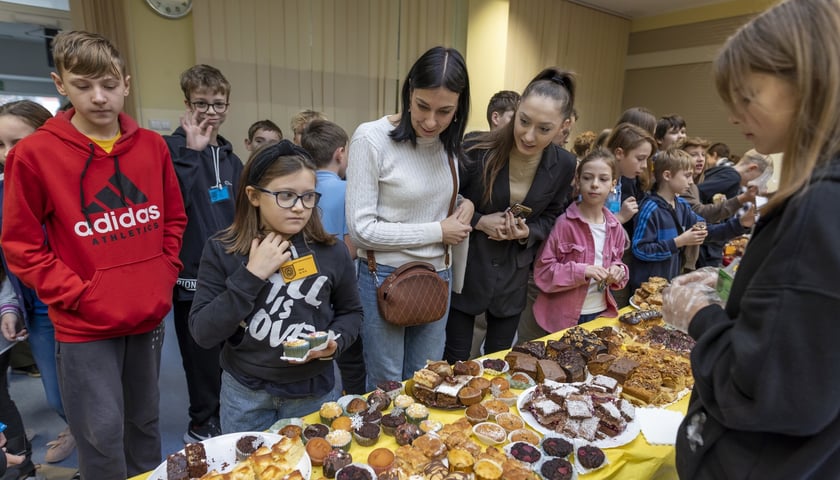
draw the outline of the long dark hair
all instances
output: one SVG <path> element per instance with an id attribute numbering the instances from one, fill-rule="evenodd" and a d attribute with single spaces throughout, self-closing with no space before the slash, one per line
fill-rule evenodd
<path id="1" fill-rule="evenodd" d="M 240 178 L 236 199 L 235 216 L 232 224 L 221 233 L 219 239 L 226 247 L 226 252 L 232 254 L 249 255 L 252 240 L 261 236 L 259 209 L 250 203 L 246 190 L 247 186 L 257 186 L 264 187 L 276 178 L 292 174 L 305 169 L 309 170 L 316 176 L 316 168 L 307 152 L 302 148 L 287 140 L 282 140 L 278 143 L 265 145 L 253 153 L 246 164 Z M 302 232 L 308 240 L 329 245 L 335 244 L 336 238 L 325 231 L 317 211 L 313 211 Z"/>
<path id="2" fill-rule="evenodd" d="M 483 178 L 484 193 L 482 202 L 485 206 L 489 205 L 492 197 L 492 188 L 500 171 L 504 168 L 515 145 L 514 134 L 514 127 L 517 117 L 519 106 L 517 106 L 514 118 L 503 127 L 482 135 L 477 143 L 468 149 L 487 149 Z M 574 105 L 575 89 L 574 74 L 556 67 L 550 67 L 545 69 L 532 79 L 522 94 L 519 105 L 529 96 L 533 94 L 550 98 L 559 101 L 561 117 L 564 121 L 572 116 Z"/>
<path id="3" fill-rule="evenodd" d="M 389 133 L 390 137 L 397 142 L 411 141 L 412 145 L 416 147 L 417 137 L 412 125 L 410 108 L 411 94 L 414 89 L 432 89 L 443 87 L 459 95 L 457 107 L 452 121 L 439 137 L 448 155 L 460 157 L 462 150 L 462 140 L 469 112 L 470 98 L 469 80 L 465 62 L 461 54 L 456 49 L 437 46 L 427 51 L 414 63 L 403 84 L 401 96 L 402 112 L 400 121 L 396 128 Z"/>

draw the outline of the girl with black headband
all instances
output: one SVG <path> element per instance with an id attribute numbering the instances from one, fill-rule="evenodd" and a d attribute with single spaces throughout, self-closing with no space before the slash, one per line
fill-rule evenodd
<path id="1" fill-rule="evenodd" d="M 336 400 L 340 393 L 333 372 L 333 362 L 329 360 L 352 344 L 358 335 L 363 319 L 353 264 L 346 247 L 324 231 L 318 214 L 313 214 L 321 195 L 315 191 L 316 169 L 307 152 L 287 140 L 256 150 L 244 168 L 237 193 L 235 218 L 232 225 L 207 242 L 200 262 L 196 294 L 190 316 L 190 330 L 199 345 L 208 346 L 224 342 L 221 355 L 222 377 L 220 417 L 223 433 L 265 430 L 280 418 L 299 417 L 318 409 L 322 403 Z"/>
<path id="2" fill-rule="evenodd" d="M 510 348 L 525 305 L 529 271 L 539 247 L 549 234 L 557 218 L 563 211 L 570 192 L 576 161 L 574 155 L 551 143 L 572 115 L 575 89 L 572 74 L 556 68 L 546 68 L 526 86 L 511 122 L 503 128 L 487 133 L 467 149 L 467 160 L 462 164 L 460 194 L 475 204 L 463 290 L 458 294 L 453 294 L 446 334 L 445 359 L 450 362 L 466 360 L 470 354 L 475 317 L 485 312 L 487 320 L 487 334 L 484 346 L 485 353 Z"/>

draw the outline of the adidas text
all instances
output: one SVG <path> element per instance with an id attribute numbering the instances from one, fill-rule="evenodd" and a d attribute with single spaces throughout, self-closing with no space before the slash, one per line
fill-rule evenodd
<path id="1" fill-rule="evenodd" d="M 148 223 L 161 218 L 158 205 L 152 205 L 147 208 L 138 209 L 130 208 L 125 212 L 118 215 L 114 210 L 92 219 L 92 226 L 85 221 L 76 222 L 74 229 L 75 233 L 81 237 L 93 236 L 97 233 L 102 234 L 114 232 L 124 228 L 129 228 Z"/>

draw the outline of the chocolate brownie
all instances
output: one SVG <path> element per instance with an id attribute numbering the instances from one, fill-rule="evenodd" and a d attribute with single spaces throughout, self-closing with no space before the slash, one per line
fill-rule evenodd
<path id="1" fill-rule="evenodd" d="M 566 460 L 562 458 L 554 458 L 545 462 L 540 469 L 540 474 L 547 480 L 568 480 L 572 478 L 573 468 L 571 464 Z"/>

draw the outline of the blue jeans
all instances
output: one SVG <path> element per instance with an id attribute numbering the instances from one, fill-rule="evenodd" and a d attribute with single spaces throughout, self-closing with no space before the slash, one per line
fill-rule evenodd
<path id="1" fill-rule="evenodd" d="M 591 314 L 584 314 L 580 316 L 578 321 L 578 325 L 589 322 L 596 319 L 600 317 L 604 312 L 600 312 Z"/>
<path id="2" fill-rule="evenodd" d="M 40 372 L 48 404 L 61 418 L 66 420 L 59 390 L 56 366 L 54 326 L 46 314 L 35 314 L 30 316 L 27 328 L 29 335 L 29 341 L 33 356 Z"/>
<path id="3" fill-rule="evenodd" d="M 336 381 L 333 390 L 323 397 L 310 397 L 298 399 L 283 399 L 270 394 L 262 390 L 252 390 L 238 382 L 234 377 L 224 370 L 221 379 L 220 406 L 220 416 L 222 433 L 229 433 L 251 431 L 262 431 L 266 430 L 277 421 L 283 418 L 298 418 L 319 410 L 322 403 L 337 400 L 340 396 L 340 382 Z"/>
<path id="4" fill-rule="evenodd" d="M 358 286 L 364 313 L 362 336 L 364 344 L 371 347 L 364 350 L 364 357 L 367 370 L 367 390 L 372 391 L 378 383 L 390 380 L 400 381 L 412 377 L 415 371 L 423 368 L 428 360 L 441 360 L 444 350 L 448 312 L 438 321 L 423 325 L 411 327 L 399 327 L 386 322 L 380 317 L 377 302 L 377 288 L 387 276 L 394 271 L 394 267 L 377 264 L 375 282 L 367 266 L 366 259 L 358 259 Z M 450 283 L 450 270 L 437 272 L 444 281 Z"/>

